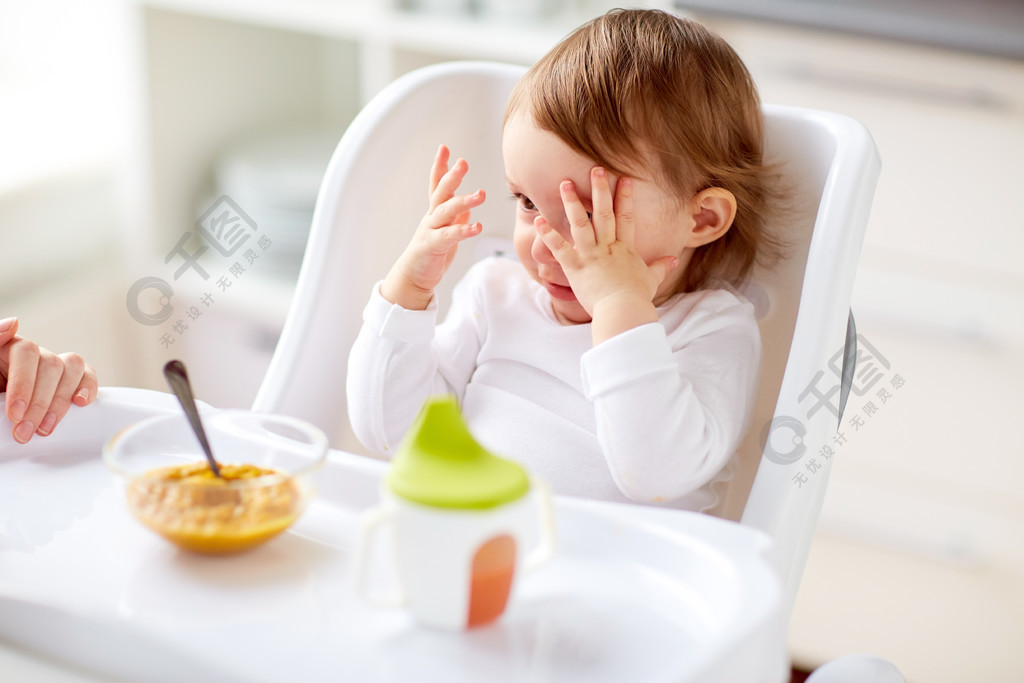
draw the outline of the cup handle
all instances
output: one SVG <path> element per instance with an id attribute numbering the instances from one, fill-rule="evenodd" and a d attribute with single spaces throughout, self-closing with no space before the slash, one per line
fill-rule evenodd
<path id="1" fill-rule="evenodd" d="M 529 570 L 534 569 L 550 559 L 554 552 L 556 544 L 556 533 L 553 497 L 550 486 L 545 482 L 535 479 L 531 481 L 536 490 L 536 494 L 540 515 L 541 534 L 539 543 L 524 559 L 524 569 Z"/>
<path id="2" fill-rule="evenodd" d="M 391 522 L 394 516 L 394 510 L 383 506 L 379 506 L 364 513 L 361 522 L 361 527 L 354 550 L 351 577 L 351 583 L 356 594 L 369 602 L 382 606 L 400 607 L 404 605 L 406 601 L 399 589 L 394 595 L 383 595 L 371 593 L 367 585 L 368 572 L 374 541 L 381 526 Z"/>

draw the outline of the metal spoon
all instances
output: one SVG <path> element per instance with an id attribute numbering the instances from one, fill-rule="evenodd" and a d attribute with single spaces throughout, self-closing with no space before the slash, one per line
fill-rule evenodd
<path id="1" fill-rule="evenodd" d="M 222 477 L 218 464 L 214 458 L 204 429 L 202 425 L 192 389 L 190 384 L 185 366 L 180 360 L 170 360 L 164 367 L 163 371 L 168 384 L 179 401 L 196 436 L 215 476 Z"/>

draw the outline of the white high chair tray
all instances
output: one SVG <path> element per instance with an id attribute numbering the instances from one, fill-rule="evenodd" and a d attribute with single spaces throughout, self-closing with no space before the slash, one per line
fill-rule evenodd
<path id="1" fill-rule="evenodd" d="M 0 422 L 0 548 L 0 639 L 105 679 L 169 681 L 580 681 L 784 681 L 786 662 L 779 585 L 764 556 L 770 541 L 757 531 L 701 515 L 562 498 L 555 499 L 560 549 L 547 565 L 521 576 L 508 611 L 496 624 L 463 633 L 438 632 L 415 625 L 402 609 L 371 607 L 356 596 L 348 584 L 351 551 L 361 511 L 375 504 L 384 463 L 332 450 L 322 474 L 318 496 L 290 531 L 253 551 L 234 556 L 204 557 L 179 551 L 131 518 L 100 455 L 101 444 L 121 427 L 147 415 L 177 409 L 171 396 L 154 392 L 104 388 L 95 406 L 73 410 L 53 436 L 22 446 L 12 443 L 9 422 Z"/>

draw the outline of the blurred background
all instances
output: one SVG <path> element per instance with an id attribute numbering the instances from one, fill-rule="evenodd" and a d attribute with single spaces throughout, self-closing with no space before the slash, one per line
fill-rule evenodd
<path id="1" fill-rule="evenodd" d="M 158 369 L 171 356 L 188 361 L 201 399 L 220 407 L 248 407 L 262 378 L 287 311 L 318 185 L 333 146 L 363 103 L 391 79 L 418 66 L 451 59 L 489 59 L 530 64 L 576 25 L 616 4 L 599 0 L 393 0 L 33 0 L 0 0 L 0 316 L 19 315 L 22 332 L 55 351 L 79 350 L 96 368 L 103 384 L 164 388 Z M 808 669 L 842 654 L 867 651 L 892 660 L 912 682 L 1024 681 L 1024 456 L 1015 424 L 1024 410 L 1024 220 L 1019 201 L 1024 153 L 1024 0 L 963 2 L 795 0 L 656 3 L 699 18 L 731 42 L 748 64 L 766 101 L 842 111 L 866 123 L 881 149 L 883 168 L 853 297 L 859 333 L 886 374 L 886 395 L 852 396 L 819 529 L 793 618 L 789 644 L 795 665 Z"/>

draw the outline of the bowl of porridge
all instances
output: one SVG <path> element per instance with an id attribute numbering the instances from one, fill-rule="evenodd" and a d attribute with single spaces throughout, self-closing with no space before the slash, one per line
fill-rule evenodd
<path id="1" fill-rule="evenodd" d="M 183 413 L 155 416 L 125 428 L 104 444 L 103 459 L 119 481 L 127 508 L 138 522 L 184 550 L 206 554 L 228 554 L 244 551 L 264 543 L 282 533 L 299 518 L 315 494 L 315 476 L 325 460 L 328 447 L 327 438 L 319 428 L 293 417 L 245 411 L 210 411 L 202 418 L 214 456 L 219 464 L 220 476 L 214 475 Z"/>

